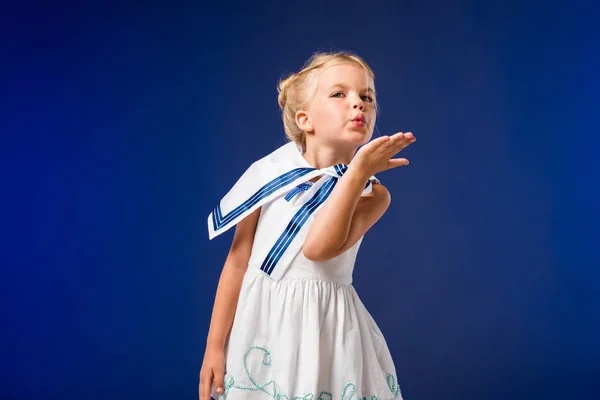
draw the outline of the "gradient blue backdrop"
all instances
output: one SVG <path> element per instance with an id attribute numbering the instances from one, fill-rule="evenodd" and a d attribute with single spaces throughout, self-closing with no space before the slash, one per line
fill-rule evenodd
<path id="1" fill-rule="evenodd" d="M 285 142 L 276 101 L 276 81 L 287 72 L 297 70 L 313 51 L 353 49 L 369 61 L 375 71 L 382 111 L 376 134 L 413 131 L 419 140 L 405 152 L 412 165 L 379 175 L 392 193 L 392 208 L 364 241 L 355 272 L 355 287 L 388 339 L 406 399 L 597 399 L 600 395 L 600 323 L 598 235 L 600 192 L 598 158 L 600 39 L 598 6 L 591 2 L 437 1 L 354 2 L 98 2 L 6 5 L 0 15 L 0 133 L 1 219 L 0 336 L 2 399 L 194 399 L 217 280 L 233 233 L 208 242 L 205 217 L 249 164 Z"/>

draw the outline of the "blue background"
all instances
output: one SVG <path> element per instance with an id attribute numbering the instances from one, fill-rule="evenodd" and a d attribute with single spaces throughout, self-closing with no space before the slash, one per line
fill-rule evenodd
<path id="1" fill-rule="evenodd" d="M 406 399 L 596 399 L 600 397 L 600 275 L 599 238 L 600 170 L 597 159 L 600 93 L 599 7 L 591 2 L 441 1 L 335 2 L 103 2 L 6 5 L 0 15 L 0 162 L 2 243 L 0 289 L 1 398 L 10 399 L 191 399 L 197 396 L 197 382 L 218 277 L 233 233 L 208 241 L 206 216 L 249 164 L 285 142 L 276 99 L 277 80 L 288 72 L 298 70 L 313 51 L 350 49 L 365 57 L 374 69 L 381 110 L 376 135 L 412 130 L 419 140 L 402 154 L 411 160 L 410 166 L 379 175 L 392 194 L 392 208 L 366 237 L 357 262 L 354 285 L 388 340 Z"/>

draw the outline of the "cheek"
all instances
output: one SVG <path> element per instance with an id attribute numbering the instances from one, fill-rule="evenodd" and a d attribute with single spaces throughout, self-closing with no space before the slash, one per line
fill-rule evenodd
<path id="1" fill-rule="evenodd" d="M 375 122 L 377 117 L 377 114 L 372 106 L 367 106 L 369 107 L 365 109 L 364 113 L 368 118 L 371 121 Z"/>
<path id="2" fill-rule="evenodd" d="M 339 102 L 332 107 L 332 109 L 339 118 L 346 119 L 351 115 L 351 111 L 349 109 L 348 105 L 343 102 Z"/>
<path id="3" fill-rule="evenodd" d="M 344 110 L 345 109 L 338 104 L 334 104 L 330 103 L 328 104 L 324 104 L 319 110 L 318 114 L 317 114 L 320 121 L 335 121 L 341 119 L 339 118 L 345 117 Z"/>

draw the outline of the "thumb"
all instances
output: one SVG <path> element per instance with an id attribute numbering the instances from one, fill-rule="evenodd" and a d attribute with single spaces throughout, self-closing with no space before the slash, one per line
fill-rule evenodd
<path id="1" fill-rule="evenodd" d="M 399 158 L 395 159 L 390 159 L 388 162 L 387 169 L 390 169 L 402 166 L 405 166 L 409 164 L 409 161 L 405 158 Z"/>

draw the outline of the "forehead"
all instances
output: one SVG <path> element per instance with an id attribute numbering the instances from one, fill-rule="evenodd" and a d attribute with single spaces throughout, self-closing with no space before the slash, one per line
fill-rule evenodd
<path id="1" fill-rule="evenodd" d="M 319 74 L 319 87 L 323 89 L 328 89 L 335 86 L 340 86 L 356 88 L 360 90 L 365 90 L 369 89 L 373 90 L 373 83 L 366 70 L 358 64 L 352 63 L 344 63 L 327 67 Z"/>

